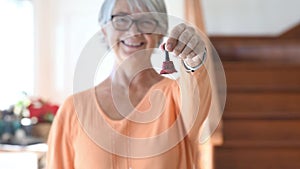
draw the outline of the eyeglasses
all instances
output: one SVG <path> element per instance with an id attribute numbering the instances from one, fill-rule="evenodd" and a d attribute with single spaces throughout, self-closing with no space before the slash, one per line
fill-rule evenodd
<path id="1" fill-rule="evenodd" d="M 111 19 L 113 27 L 117 30 L 120 31 L 126 31 L 130 29 L 134 22 L 136 24 L 137 28 L 137 30 L 141 33 L 153 33 L 157 27 L 158 25 L 158 21 L 153 18 L 146 18 L 132 19 L 130 16 L 126 15 L 112 15 Z"/>

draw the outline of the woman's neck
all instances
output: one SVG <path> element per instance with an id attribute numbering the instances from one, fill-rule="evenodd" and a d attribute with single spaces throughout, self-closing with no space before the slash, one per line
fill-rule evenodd
<path id="1" fill-rule="evenodd" d="M 162 77 L 153 69 L 153 68 L 150 61 L 146 62 L 135 62 L 137 63 L 131 62 L 126 63 L 125 61 L 123 64 L 114 66 L 114 68 L 110 76 L 110 78 L 112 85 L 116 85 L 120 87 L 124 86 L 122 87 L 128 88 L 129 86 L 133 87 L 141 85 L 147 86 L 148 83 L 152 84 L 154 80 L 154 83 Z"/>

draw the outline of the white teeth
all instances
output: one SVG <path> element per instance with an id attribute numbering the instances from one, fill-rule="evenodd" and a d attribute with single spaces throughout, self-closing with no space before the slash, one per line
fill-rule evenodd
<path id="1" fill-rule="evenodd" d="M 143 42 L 138 43 L 134 43 L 130 42 L 122 41 L 125 45 L 133 47 L 138 47 L 143 45 Z"/>

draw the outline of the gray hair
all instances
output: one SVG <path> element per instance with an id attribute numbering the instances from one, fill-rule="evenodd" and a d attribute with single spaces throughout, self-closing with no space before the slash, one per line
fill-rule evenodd
<path id="1" fill-rule="evenodd" d="M 131 11 L 136 10 L 140 11 L 141 12 L 151 12 L 155 17 L 158 20 L 159 24 L 163 31 L 163 33 L 166 33 L 168 29 L 168 21 L 167 12 L 164 0 L 125 0 L 128 2 Z M 118 0 L 105 0 L 102 5 L 101 9 L 99 13 L 98 20 L 98 21 L 102 27 L 103 26 L 110 21 L 113 9 L 115 5 Z"/>

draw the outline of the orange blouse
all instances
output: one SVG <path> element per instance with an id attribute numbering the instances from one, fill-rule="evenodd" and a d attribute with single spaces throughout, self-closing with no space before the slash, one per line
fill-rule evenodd
<path id="1" fill-rule="evenodd" d="M 211 101 L 211 90 L 209 80 L 206 69 L 202 68 L 193 73 L 187 73 L 177 81 L 165 78 L 156 84 L 152 86 L 133 112 L 125 118 L 121 120 L 113 120 L 106 116 L 101 109 L 98 103 L 102 101 L 96 99 L 95 88 L 76 94 L 68 98 L 60 108 L 53 122 L 48 141 L 47 166 L 48 169 L 187 169 L 198 168 L 197 161 L 199 157 L 197 149 L 198 145 L 199 132 L 209 110 Z M 155 114 L 153 117 L 149 114 Z"/>

